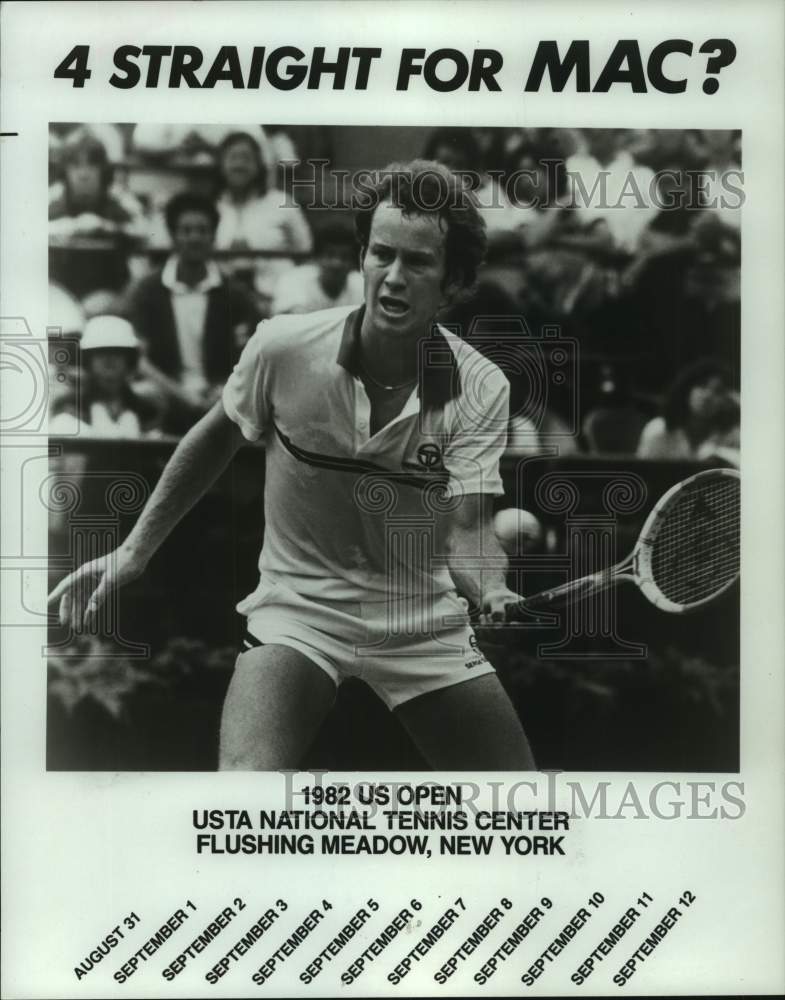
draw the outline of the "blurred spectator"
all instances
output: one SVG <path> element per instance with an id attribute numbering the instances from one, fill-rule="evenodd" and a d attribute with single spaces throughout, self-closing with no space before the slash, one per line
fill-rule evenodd
<path id="1" fill-rule="evenodd" d="M 632 401 L 626 389 L 613 366 L 607 363 L 601 365 L 598 400 L 584 418 L 582 428 L 588 451 L 593 454 L 634 453 L 638 444 L 645 418 Z"/>
<path id="2" fill-rule="evenodd" d="M 707 239 L 717 242 L 724 241 L 730 246 L 732 240 L 737 247 L 740 241 L 741 209 L 740 139 L 740 132 L 732 130 L 703 130 L 700 134 L 700 148 L 703 155 L 702 172 L 704 176 L 703 199 L 706 208 L 702 222 L 706 228 L 715 230 Z M 728 190 L 728 182 L 734 190 Z"/>
<path id="3" fill-rule="evenodd" d="M 51 280 L 48 289 L 48 314 L 47 327 L 51 334 L 60 334 L 64 337 L 79 337 L 82 333 L 86 319 L 84 304 L 64 288 Z"/>
<path id="4" fill-rule="evenodd" d="M 167 206 L 166 220 L 175 251 L 162 268 L 143 278 L 130 289 L 124 310 L 145 345 L 146 355 L 142 363 L 142 371 L 159 386 L 168 402 L 167 427 L 175 432 L 184 430 L 212 405 L 242 348 L 258 322 L 259 316 L 249 293 L 239 285 L 224 278 L 211 256 L 219 214 L 212 202 L 198 195 L 183 193 L 173 197 Z"/>
<path id="5" fill-rule="evenodd" d="M 472 183 L 489 237 L 491 254 L 500 247 L 503 252 L 520 250 L 519 242 L 506 240 L 504 235 L 517 229 L 520 223 L 519 215 L 513 211 L 511 203 L 505 191 L 504 178 L 505 168 L 505 132 L 500 129 L 478 129 L 470 130 L 463 127 L 443 127 L 432 132 L 423 150 L 423 158 L 443 163 L 455 172 L 472 174 Z"/>
<path id="6" fill-rule="evenodd" d="M 579 213 L 588 224 L 602 219 L 617 247 L 628 252 L 635 252 L 640 234 L 656 210 L 650 199 L 650 189 L 654 179 L 653 170 L 636 161 L 630 150 L 624 148 L 625 136 L 622 129 L 586 129 L 586 149 L 569 157 L 566 164 L 570 180 L 570 196 Z"/>
<path id="7" fill-rule="evenodd" d="M 706 209 L 697 215 L 693 227 L 695 246 L 695 258 L 684 276 L 684 288 L 687 305 L 701 310 L 704 315 L 704 327 L 711 331 L 713 344 L 718 345 L 720 341 L 720 327 L 729 325 L 737 327 L 740 320 L 740 262 L 741 250 L 739 229 L 727 223 L 727 217 L 740 217 L 740 211 L 729 209 L 724 213 Z"/>
<path id="8" fill-rule="evenodd" d="M 130 324 L 120 317 L 107 315 L 93 318 L 87 322 L 80 344 L 80 354 L 83 376 L 80 386 L 74 386 L 75 391 L 51 400 L 49 431 L 52 435 L 62 434 L 132 439 L 144 436 L 155 429 L 160 414 L 154 404 L 135 390 L 132 384 L 138 361 L 140 345 Z"/>
<path id="9" fill-rule="evenodd" d="M 278 281 L 272 303 L 272 313 L 303 313 L 340 306 L 361 304 L 363 299 L 363 280 L 356 268 L 358 257 L 358 248 L 353 232 L 342 224 L 328 224 L 315 231 L 315 262 L 299 266 L 285 273 Z"/>
<path id="10" fill-rule="evenodd" d="M 741 132 L 736 130 L 708 129 L 689 134 L 693 136 L 703 169 L 724 169 L 741 166 Z"/>
<path id="11" fill-rule="evenodd" d="M 268 125 L 264 130 L 269 139 L 275 163 L 279 164 L 283 161 L 288 162 L 297 161 L 299 157 L 295 143 L 288 131 L 279 125 Z"/>
<path id="12" fill-rule="evenodd" d="M 522 148 L 539 151 L 541 155 L 554 159 L 565 160 L 576 152 L 581 144 L 581 136 L 579 130 L 564 128 L 525 127 L 520 129 L 510 130 L 505 146 L 508 157 L 516 154 Z"/>
<path id="13" fill-rule="evenodd" d="M 63 193 L 62 176 L 62 149 L 71 134 L 77 131 L 93 136 L 101 142 L 106 151 L 109 162 L 114 165 L 122 165 L 126 159 L 126 138 L 123 127 L 106 123 L 94 123 L 78 125 L 71 123 L 60 123 L 50 122 L 48 139 L 49 151 L 49 201 L 59 198 Z"/>
<path id="14" fill-rule="evenodd" d="M 484 171 L 500 169 L 504 159 L 505 140 L 508 134 L 507 130 L 501 128 L 489 126 L 480 126 L 470 129 L 478 154 L 478 159 L 474 168 Z"/>
<path id="15" fill-rule="evenodd" d="M 515 457 L 524 457 L 541 454 L 543 450 L 540 434 L 534 422 L 528 417 L 521 415 L 516 415 L 511 417 L 508 428 L 508 436 L 505 455 Z"/>
<path id="16" fill-rule="evenodd" d="M 657 201 L 661 206 L 647 222 L 639 237 L 637 254 L 624 271 L 621 282 L 625 288 L 632 288 L 645 279 L 647 283 L 654 285 L 658 295 L 662 287 L 669 286 L 672 292 L 682 288 L 685 269 L 694 258 L 696 251 L 695 229 L 701 210 L 692 177 L 674 164 L 670 164 L 656 176 Z"/>
<path id="17" fill-rule="evenodd" d="M 618 264 L 621 254 L 604 219 L 597 216 L 587 217 L 571 206 L 567 171 L 564 156 L 576 146 L 573 134 L 566 130 L 524 129 L 508 133 L 504 143 L 493 148 L 505 150 L 506 159 L 502 173 L 478 193 L 489 236 L 489 247 L 486 274 L 516 296 L 518 307 L 538 322 L 573 321 L 595 310 L 618 293 Z"/>
<path id="18" fill-rule="evenodd" d="M 566 206 L 566 173 L 564 160 L 551 159 L 547 150 L 539 153 L 527 147 L 522 147 L 508 161 L 507 194 L 509 205 L 508 214 L 526 247 L 531 248 L 547 244 L 563 235 L 564 225 L 569 219 L 564 210 Z"/>
<path id="19" fill-rule="evenodd" d="M 537 416 L 537 421 L 523 414 L 518 414 L 511 416 L 508 429 L 508 438 L 506 452 L 508 456 L 517 458 L 549 453 L 561 457 L 577 454 L 580 450 L 577 439 L 560 415 L 550 407 Z"/>
<path id="20" fill-rule="evenodd" d="M 568 177 L 565 162 L 556 156 L 557 148 L 545 145 L 539 152 L 524 144 L 518 146 L 508 165 L 507 190 L 510 200 L 509 217 L 516 222 L 516 233 L 526 252 L 522 262 L 527 284 L 523 300 L 528 313 L 539 314 L 546 322 L 574 320 L 584 316 L 616 296 L 618 287 L 618 249 L 604 219 L 588 217 L 568 204 Z"/>
<path id="21" fill-rule="evenodd" d="M 562 207 L 569 204 L 566 168 L 566 159 L 575 151 L 576 145 L 570 129 L 524 128 L 510 131 L 503 145 L 504 194 L 509 205 L 529 209 L 534 208 L 542 210 L 553 207 Z M 522 225 L 519 218 L 517 225 Z"/>
<path id="22" fill-rule="evenodd" d="M 61 284 L 80 297 L 98 289 L 121 290 L 128 280 L 127 252 L 134 242 L 143 239 L 146 226 L 138 202 L 128 194 L 111 189 L 113 169 L 103 144 L 87 131 L 80 129 L 70 135 L 62 147 L 61 158 L 64 177 L 62 185 L 49 204 L 50 278 Z"/>
<path id="23" fill-rule="evenodd" d="M 472 130 L 462 127 L 445 127 L 434 130 L 429 137 L 422 154 L 424 159 L 441 162 L 455 172 L 460 173 L 470 171 L 477 173 L 480 169 L 481 152 Z"/>
<path id="24" fill-rule="evenodd" d="M 652 419 L 642 430 L 637 452 L 640 458 L 673 459 L 721 459 L 735 466 L 739 465 L 739 396 L 732 390 L 730 373 L 723 365 L 710 359 L 705 359 L 687 368 L 674 380 L 663 408 L 663 415 Z"/>
<path id="25" fill-rule="evenodd" d="M 282 273 L 294 264 L 286 255 L 292 253 L 309 253 L 312 248 L 312 236 L 303 212 L 291 198 L 275 186 L 275 168 L 269 143 L 264 137 L 264 144 L 246 130 L 229 133 L 218 149 L 218 167 L 222 192 L 217 202 L 219 221 L 216 233 L 216 249 L 237 251 L 252 250 L 270 251 L 282 255 L 277 258 L 262 258 L 249 262 L 235 261 L 233 271 L 253 269 L 256 288 L 264 298 L 271 299 L 278 279 Z"/>
<path id="26" fill-rule="evenodd" d="M 52 122 L 49 126 L 49 133 L 50 155 L 54 155 L 55 159 L 63 146 L 76 131 L 92 136 L 104 146 L 110 163 L 115 164 L 122 164 L 126 159 L 126 139 L 125 130 L 129 127 L 106 123 L 60 123 Z"/>
<path id="27" fill-rule="evenodd" d="M 478 127 L 471 130 L 478 156 L 478 160 L 475 167 L 479 172 L 479 183 L 476 193 L 482 215 L 484 219 L 489 240 L 489 252 L 493 252 L 497 235 L 515 228 L 516 223 L 509 213 L 510 203 L 505 193 L 504 182 L 507 154 L 506 145 L 509 140 L 509 131 L 500 128 L 486 127 Z"/>
<path id="28" fill-rule="evenodd" d="M 675 165 L 681 170 L 695 170 L 700 166 L 703 155 L 699 141 L 694 132 L 682 129 L 645 129 L 632 136 L 628 149 L 637 161 L 656 172 L 671 168 Z"/>
<path id="29" fill-rule="evenodd" d="M 726 226 L 704 205 L 697 174 L 683 171 L 673 163 L 657 175 L 658 201 L 663 205 L 641 234 L 637 256 L 629 262 L 622 274 L 623 312 L 620 322 L 624 340 L 646 363 L 640 366 L 639 388 L 658 395 L 678 370 L 708 356 L 733 364 L 738 357 L 740 328 L 739 289 L 740 245 L 737 232 Z"/>
<path id="30" fill-rule="evenodd" d="M 572 454 L 578 450 L 572 430 L 559 412 L 572 415 L 572 389 L 569 378 L 559 383 L 548 378 L 549 361 L 540 338 L 531 335 L 538 325 L 524 316 L 513 298 L 495 282 L 482 280 L 471 297 L 452 304 L 440 314 L 438 321 L 500 367 L 510 384 L 509 417 L 507 453 L 518 457 L 543 453 L 548 448 L 562 455 Z M 543 382 L 550 384 L 544 389 Z"/>
<path id="31" fill-rule="evenodd" d="M 275 187 L 285 191 L 293 176 L 292 167 L 300 161 L 298 150 L 294 140 L 287 129 L 277 125 L 265 126 L 264 131 L 268 138 L 275 166 Z M 286 165 L 290 165 L 288 171 Z"/>
<path id="32" fill-rule="evenodd" d="M 227 126 L 217 125 L 169 124 L 159 123 L 141 123 L 134 128 L 132 139 L 132 145 L 135 152 L 146 158 L 174 165 L 212 165 L 215 161 L 215 152 L 219 144 L 230 130 Z"/>
<path id="33" fill-rule="evenodd" d="M 236 127 L 229 125 L 205 125 L 142 123 L 134 128 L 132 141 L 134 150 L 143 157 L 176 165 L 214 165 L 218 148 L 228 135 L 236 131 Z M 269 153 L 269 168 L 273 169 L 280 161 L 289 161 L 298 159 L 296 146 L 287 130 L 278 124 L 266 127 L 252 126 L 246 130 L 260 145 L 264 152 Z"/>
<path id="34" fill-rule="evenodd" d="M 625 272 L 623 283 L 628 286 L 634 285 L 656 265 L 656 281 L 660 288 L 668 282 L 674 290 L 693 284 L 702 292 L 710 295 L 709 289 L 717 284 L 716 277 L 724 286 L 727 268 L 737 271 L 740 260 L 740 210 L 720 208 L 720 190 L 709 190 L 702 179 L 699 187 L 697 176 L 671 165 L 656 176 L 658 200 L 662 206 L 650 221 L 640 237 L 638 255 Z M 707 198 L 717 199 L 717 206 L 709 208 Z M 718 289 L 719 297 L 723 296 L 723 289 Z"/>
<path id="35" fill-rule="evenodd" d="M 82 298 L 81 303 L 86 319 L 105 314 L 115 315 L 121 312 L 122 294 L 105 289 L 98 289 Z"/>

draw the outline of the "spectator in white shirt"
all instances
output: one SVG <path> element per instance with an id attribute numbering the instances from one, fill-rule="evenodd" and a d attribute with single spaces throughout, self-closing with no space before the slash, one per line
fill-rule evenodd
<path id="1" fill-rule="evenodd" d="M 217 202 L 219 217 L 215 244 L 217 249 L 241 252 L 247 250 L 268 251 L 278 256 L 235 262 L 233 270 L 252 271 L 256 289 L 264 298 L 271 298 L 280 275 L 295 264 L 287 255 L 311 253 L 313 243 L 310 229 L 302 211 L 293 199 L 275 186 L 275 166 L 268 140 L 263 144 L 250 133 L 237 131 L 227 136 L 220 145 L 218 152 L 218 166 L 222 191 Z"/>
<path id="2" fill-rule="evenodd" d="M 278 281 L 273 298 L 272 311 L 274 315 L 284 313 L 306 313 L 339 306 L 358 305 L 363 302 L 363 281 L 356 267 L 359 251 L 353 232 L 342 224 L 332 223 L 319 228 L 315 234 L 315 261 L 287 271 Z"/>
<path id="3" fill-rule="evenodd" d="M 166 218 L 175 251 L 163 268 L 144 277 L 130 290 L 124 310 L 145 345 L 146 355 L 142 362 L 143 373 L 157 384 L 168 400 L 167 427 L 175 432 L 184 430 L 212 405 L 242 348 L 261 317 L 249 292 L 235 282 L 225 279 L 211 257 L 218 218 L 217 210 L 211 201 L 198 195 L 184 193 L 174 196 L 167 205 Z"/>

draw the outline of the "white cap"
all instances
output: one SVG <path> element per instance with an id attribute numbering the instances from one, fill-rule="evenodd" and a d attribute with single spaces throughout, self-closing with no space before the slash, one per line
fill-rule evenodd
<path id="1" fill-rule="evenodd" d="M 96 349 L 124 349 L 139 350 L 140 344 L 135 335 L 132 325 L 126 320 L 120 317 L 111 315 L 103 315 L 91 318 L 86 323 L 80 343 L 80 351 Z"/>

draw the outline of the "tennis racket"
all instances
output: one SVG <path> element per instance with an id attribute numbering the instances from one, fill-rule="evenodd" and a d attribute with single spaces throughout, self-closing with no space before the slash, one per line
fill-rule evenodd
<path id="1" fill-rule="evenodd" d="M 613 566 L 507 605 L 506 612 L 508 621 L 527 620 L 526 612 L 546 608 L 559 602 L 568 604 L 600 593 L 620 582 L 633 582 L 655 606 L 664 611 L 679 614 L 696 610 L 723 594 L 738 579 L 740 564 L 740 476 L 734 469 L 716 469 L 698 473 L 675 485 L 662 496 L 646 519 L 635 547 L 629 556 Z"/>

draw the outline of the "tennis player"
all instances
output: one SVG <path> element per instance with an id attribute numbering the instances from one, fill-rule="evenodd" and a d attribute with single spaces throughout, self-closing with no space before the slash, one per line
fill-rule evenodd
<path id="1" fill-rule="evenodd" d="M 50 600 L 60 599 L 60 620 L 75 628 L 92 627 L 109 592 L 139 576 L 170 531 L 218 477 L 243 441 L 265 440 L 264 541 L 257 589 L 237 606 L 247 620 L 247 633 L 222 710 L 220 768 L 269 770 L 296 767 L 334 702 L 337 686 L 349 676 L 363 679 L 398 717 L 430 765 L 438 769 L 530 769 L 535 766 L 521 723 L 495 672 L 479 648 L 458 589 L 484 622 L 503 619 L 505 603 L 520 599 L 505 586 L 506 559 L 493 532 L 492 501 L 502 491 L 499 462 L 507 437 L 509 385 L 498 367 L 434 321 L 440 309 L 472 286 L 485 249 L 484 226 L 473 198 L 449 170 L 436 162 L 417 161 L 387 168 L 356 215 L 365 305 L 269 319 L 258 327 L 229 378 L 221 401 L 181 440 L 132 532 L 117 550 L 78 569 L 55 588 Z"/>

